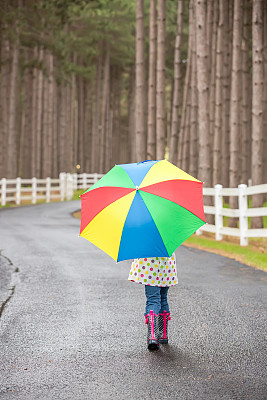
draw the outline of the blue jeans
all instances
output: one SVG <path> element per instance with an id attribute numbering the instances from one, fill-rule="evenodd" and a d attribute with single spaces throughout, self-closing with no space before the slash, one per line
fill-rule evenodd
<path id="1" fill-rule="evenodd" d="M 146 302 L 146 306 L 145 315 L 149 314 L 150 310 L 152 310 L 155 314 L 159 315 L 159 313 L 162 313 L 165 309 L 169 314 L 169 307 L 167 299 L 167 295 L 169 288 L 170 287 L 157 287 L 145 285 Z"/>

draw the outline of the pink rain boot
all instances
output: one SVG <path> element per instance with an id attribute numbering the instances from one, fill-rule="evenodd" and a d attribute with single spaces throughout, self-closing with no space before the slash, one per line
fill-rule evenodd
<path id="1" fill-rule="evenodd" d="M 159 339 L 158 320 L 158 315 L 153 313 L 152 309 L 150 313 L 145 316 L 146 319 L 145 322 L 148 326 L 147 339 L 148 349 L 151 350 L 158 350 L 159 348 L 159 342 L 158 337 Z"/>
<path id="2" fill-rule="evenodd" d="M 163 311 L 163 313 L 161 313 L 160 312 L 158 321 L 159 325 L 159 343 L 163 344 L 167 344 L 168 342 L 168 321 L 171 320 L 170 313 L 167 313 L 167 311 Z"/>

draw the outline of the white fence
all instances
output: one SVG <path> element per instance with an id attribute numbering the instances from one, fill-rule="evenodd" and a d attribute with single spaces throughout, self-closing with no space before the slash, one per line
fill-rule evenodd
<path id="1" fill-rule="evenodd" d="M 78 174 L 60 173 L 59 178 L 55 179 L 48 178 L 44 179 L 36 179 L 38 178 L 26 179 L 19 178 L 13 179 L 2 178 L 0 181 L 1 206 L 5 206 L 7 203 L 14 202 L 19 205 L 24 201 L 29 201 L 33 204 L 36 204 L 38 200 L 45 200 L 48 204 L 52 199 L 52 201 L 57 199 L 61 201 L 67 200 L 71 200 L 73 196 L 74 190 L 81 189 L 85 189 L 97 182 L 103 175 L 99 174 Z"/>
<path id="2" fill-rule="evenodd" d="M 197 231 L 198 235 L 204 231 L 214 233 L 217 240 L 222 240 L 224 234 L 225 235 L 240 237 L 240 245 L 247 246 L 249 237 L 267 237 L 267 229 L 248 229 L 248 217 L 267 216 L 267 207 L 255 208 L 248 208 L 248 200 L 247 196 L 258 194 L 267 194 L 267 184 L 246 187 L 247 185 L 242 184 L 235 188 L 223 188 L 222 185 L 217 185 L 213 188 L 204 188 L 203 192 L 204 196 L 211 196 L 215 198 L 214 206 L 204 206 L 205 215 L 210 214 L 215 215 L 215 224 L 206 224 Z M 57 199 L 61 201 L 72 199 L 74 190 L 81 189 L 86 189 L 98 181 L 104 175 L 98 174 L 77 174 L 61 173 L 58 179 L 53 179 L 49 178 L 43 179 L 24 179 L 18 178 L 9 180 L 4 178 L 0 180 L 0 185 L 1 205 L 4 206 L 10 202 L 14 202 L 18 205 L 25 200 L 29 201 L 33 204 L 36 204 L 38 200 L 44 200 L 48 203 L 52 200 Z M 231 209 L 223 207 L 223 196 L 237 196 L 239 201 L 238 204 L 238 209 Z M 223 216 L 231 217 L 235 217 L 239 219 L 239 228 L 223 227 Z"/>
<path id="3" fill-rule="evenodd" d="M 81 189 L 85 189 L 91 186 L 99 180 L 103 175 L 98 173 L 90 174 L 85 173 L 79 174 L 75 173 L 77 174 L 66 174 L 71 176 L 73 180 L 73 190 Z"/>
<path id="4" fill-rule="evenodd" d="M 267 207 L 253 208 L 248 208 L 248 196 L 259 194 L 267 194 L 267 184 L 252 186 L 248 186 L 244 184 L 240 184 L 237 188 L 224 188 L 219 184 L 212 188 L 204 188 L 203 191 L 204 196 L 215 196 L 214 206 L 204 206 L 204 210 L 205 214 L 210 214 L 215 215 L 215 225 L 207 224 L 200 228 L 196 233 L 201 235 L 202 231 L 215 233 L 216 240 L 222 240 L 223 235 L 235 236 L 240 238 L 240 246 L 248 246 L 248 237 L 267 237 L 267 229 L 249 229 L 248 224 L 248 217 L 267 216 Z M 223 196 L 238 196 L 238 209 L 231 209 L 223 207 Z M 235 217 L 239 219 L 239 228 L 223 227 L 223 216 L 231 217 Z"/>

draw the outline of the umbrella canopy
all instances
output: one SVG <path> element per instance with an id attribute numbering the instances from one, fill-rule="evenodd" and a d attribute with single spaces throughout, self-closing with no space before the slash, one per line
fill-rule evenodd
<path id="1" fill-rule="evenodd" d="M 199 181 L 166 160 L 160 161 L 147 161 L 139 163 L 116 165 L 94 185 L 81 195 L 81 218 L 80 235 L 104 251 L 116 261 L 120 261 L 128 259 L 161 256 L 159 257 L 168 257 L 191 235 L 206 222 L 203 207 L 203 183 Z"/>

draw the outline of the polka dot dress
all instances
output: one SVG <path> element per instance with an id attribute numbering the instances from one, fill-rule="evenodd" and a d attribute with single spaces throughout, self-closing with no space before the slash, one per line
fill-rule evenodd
<path id="1" fill-rule="evenodd" d="M 176 268 L 176 258 L 174 253 L 171 257 L 160 257 L 146 258 L 134 259 L 132 263 L 129 275 L 128 280 L 147 285 L 163 287 L 176 285 L 178 282 Z"/>

